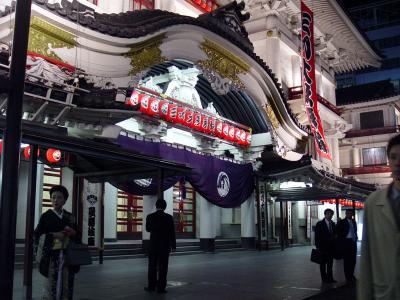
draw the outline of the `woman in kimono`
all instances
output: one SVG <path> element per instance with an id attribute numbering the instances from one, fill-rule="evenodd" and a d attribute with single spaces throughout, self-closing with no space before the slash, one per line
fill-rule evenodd
<path id="1" fill-rule="evenodd" d="M 79 269 L 67 266 L 65 263 L 65 251 L 70 241 L 80 242 L 80 235 L 78 232 L 75 220 L 72 214 L 63 209 L 63 207 L 69 195 L 67 190 L 64 186 L 58 185 L 52 187 L 49 192 L 52 204 L 52 208 L 43 213 L 36 228 L 34 233 L 36 249 L 40 255 L 39 270 L 42 275 L 48 278 L 42 299 L 51 300 L 71 300 L 73 295 L 73 287 L 74 275 Z"/>

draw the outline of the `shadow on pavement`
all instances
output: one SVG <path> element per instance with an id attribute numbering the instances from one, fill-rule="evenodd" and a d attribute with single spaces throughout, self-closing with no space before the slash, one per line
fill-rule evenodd
<path id="1" fill-rule="evenodd" d="M 356 298 L 356 284 L 348 284 L 332 289 L 331 289 L 317 295 L 306 298 L 303 300 L 336 300 L 340 299 L 341 300 L 355 300 Z"/>

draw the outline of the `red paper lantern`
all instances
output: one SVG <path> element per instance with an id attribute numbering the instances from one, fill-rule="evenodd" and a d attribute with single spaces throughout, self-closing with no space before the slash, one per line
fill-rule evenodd
<path id="1" fill-rule="evenodd" d="M 194 112 L 192 110 L 188 109 L 185 112 L 185 116 L 184 125 L 191 128 L 193 126 L 194 116 Z"/>
<path id="2" fill-rule="evenodd" d="M 230 141 L 234 141 L 235 139 L 235 127 L 233 126 L 229 126 L 228 137 L 228 138 Z"/>
<path id="3" fill-rule="evenodd" d="M 246 132 L 246 140 L 245 144 L 248 146 L 250 146 L 251 142 L 251 140 L 252 136 L 250 132 Z"/>
<path id="4" fill-rule="evenodd" d="M 225 140 L 229 140 L 229 127 L 231 127 L 227 124 L 223 124 L 222 129 L 222 135 Z"/>
<path id="5" fill-rule="evenodd" d="M 26 159 L 30 159 L 30 146 L 28 146 L 23 149 L 23 154 L 25 158 Z M 37 152 L 37 156 L 41 155 L 40 154 L 40 150 L 38 148 Z"/>
<path id="6" fill-rule="evenodd" d="M 210 117 L 209 120 L 209 127 L 208 132 L 211 134 L 215 135 L 216 133 L 216 126 L 217 120 L 214 118 Z"/>
<path id="7" fill-rule="evenodd" d="M 139 104 L 139 96 L 142 94 L 136 90 L 134 90 L 131 95 L 131 96 L 127 101 L 126 99 L 126 104 L 130 106 L 135 106 Z"/>
<path id="8" fill-rule="evenodd" d="M 51 163 L 56 163 L 60 161 L 61 159 L 61 151 L 57 149 L 53 149 L 51 148 L 47 150 L 46 155 L 47 160 Z"/>
<path id="9" fill-rule="evenodd" d="M 0 155 L 2 152 L 3 142 L 4 141 L 0 140 Z"/>
<path id="10" fill-rule="evenodd" d="M 223 138 L 223 124 L 224 126 L 223 122 L 219 121 L 216 121 L 216 136 L 221 137 L 219 138 Z"/>
<path id="11" fill-rule="evenodd" d="M 148 105 L 147 114 L 152 116 L 160 114 L 159 113 L 159 100 L 155 98 L 150 98 L 149 101 Z"/>
<path id="12" fill-rule="evenodd" d="M 163 100 L 159 101 L 159 114 L 162 119 L 167 119 L 168 111 L 168 104 L 170 103 L 166 102 L 168 101 Z"/>
<path id="13" fill-rule="evenodd" d="M 195 113 L 194 115 L 193 128 L 199 131 L 201 130 L 201 114 L 199 113 Z"/>
<path id="14" fill-rule="evenodd" d="M 140 111 L 143 113 L 147 113 L 147 109 L 148 111 L 150 97 L 148 95 L 144 95 L 145 96 L 141 97 L 141 100 L 139 97 L 140 105 Z"/>
<path id="15" fill-rule="evenodd" d="M 240 138 L 242 130 L 238 128 L 235 128 L 235 139 L 234 137 L 235 143 L 236 141 L 239 145 L 241 143 L 241 139 Z"/>
<path id="16" fill-rule="evenodd" d="M 205 133 L 209 133 L 209 117 L 206 115 L 201 115 L 201 131 Z"/>
<path id="17" fill-rule="evenodd" d="M 245 145 L 246 143 L 246 131 L 242 130 L 240 134 L 240 143 L 241 145 Z"/>
<path id="18" fill-rule="evenodd" d="M 184 125 L 185 125 L 185 116 L 186 108 L 182 107 L 178 107 L 177 112 L 177 123 Z"/>
<path id="19" fill-rule="evenodd" d="M 175 124 L 177 117 L 177 109 L 178 109 L 177 105 L 171 103 L 169 104 L 168 105 L 168 111 L 167 120 L 170 122 L 174 122 Z"/>

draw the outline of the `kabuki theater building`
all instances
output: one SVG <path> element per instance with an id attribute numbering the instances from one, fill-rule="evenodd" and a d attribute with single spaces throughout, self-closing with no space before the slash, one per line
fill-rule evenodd
<path id="1" fill-rule="evenodd" d="M 305 1 L 247 1 L 240 3 L 224 1 L 158 0 L 135 1 L 32 0 L 24 99 L 16 238 L 19 243 L 25 239 L 25 217 L 27 209 L 29 166 L 32 145 L 38 145 L 37 156 L 35 222 L 51 205 L 48 191 L 55 184 L 65 185 L 71 195 L 65 207 L 76 215 L 82 230 L 84 242 L 95 249 L 103 250 L 105 244 L 123 240 L 138 240 L 145 249 L 149 236 L 145 229 L 146 216 L 155 210 L 155 201 L 162 196 L 167 202 L 167 212 L 174 216 L 177 238 L 199 240 L 202 251 L 214 252 L 216 239 L 237 239 L 245 249 L 279 242 L 283 245 L 313 243 L 313 226 L 325 208 L 331 207 L 341 215 L 341 207 L 352 206 L 361 214 L 362 202 L 375 187 L 341 176 L 338 142 L 351 127 L 341 116 L 335 100 L 335 73 L 379 65 L 379 57 L 352 23 L 335 0 Z M 0 7 L 0 81 L 7 81 L 15 16 L 15 2 L 2 0 Z M 0 124 L 3 131 L 7 94 L 7 83 L 1 83 Z"/>

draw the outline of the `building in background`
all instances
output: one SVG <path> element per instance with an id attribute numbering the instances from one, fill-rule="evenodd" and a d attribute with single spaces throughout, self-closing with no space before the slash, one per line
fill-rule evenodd
<path id="1" fill-rule="evenodd" d="M 244 245 L 254 246 L 257 220 L 265 240 L 307 244 L 312 238 L 312 227 L 327 206 L 335 208 L 335 199 L 362 200 L 374 187 L 341 177 L 339 142 L 350 128 L 349 121 L 342 117 L 335 98 L 335 73 L 379 65 L 379 58 L 341 8 L 335 1 L 304 1 L 315 14 L 316 74 L 319 109 L 332 160 L 317 155 L 304 105 L 301 77 L 300 5 L 298 1 L 246 1 L 246 8 L 240 4 L 226 5 L 228 1 L 141 0 L 53 1 L 33 1 L 24 114 L 25 119 L 42 125 L 67 128 L 69 135 L 81 138 L 135 139 L 136 151 L 155 156 L 160 154 L 143 150 L 146 142 L 174 148 L 175 153 L 182 151 L 213 157 L 221 163 L 228 161 L 238 169 L 250 163 L 258 179 L 254 192 L 237 206 L 218 203 L 182 179 L 164 191 L 169 213 L 173 214 L 179 235 L 183 238 L 199 238 L 206 250 L 214 249 L 215 238 L 241 238 Z M 118 177 L 101 180 L 92 172 L 78 184 L 73 177 L 93 167 L 93 161 L 81 160 L 81 164 L 67 165 L 59 169 L 41 164 L 39 168 L 37 216 L 48 207 L 48 189 L 55 184 L 63 183 L 75 197 L 68 205 L 70 210 L 76 204 L 82 216 L 81 220 L 85 240 L 96 239 L 99 248 L 103 240 L 134 239 L 149 240 L 143 221 L 153 208 L 156 194 L 133 193 L 132 185 L 148 188 L 153 183 L 145 174 L 123 183 Z M 149 107 L 166 99 L 172 104 L 227 122 L 228 132 L 235 126 L 233 140 L 208 134 L 206 129 L 192 128 L 152 113 Z M 3 64 L 7 64 L 13 23 L 11 1 L 1 0 L 3 15 L 0 19 Z M 104 236 L 89 236 L 89 208 L 104 202 Z M 17 238 L 24 239 L 25 193 L 20 192 Z M 251 127 L 252 142 L 246 148 L 236 140 L 236 128 L 248 132 Z M 221 171 L 216 181 L 220 198 L 229 193 L 229 182 Z M 138 110 L 134 91 L 153 99 Z M 26 191 L 26 181 L 20 180 L 21 191 Z M 27 173 L 27 164 L 23 163 L 21 176 Z M 327 200 L 324 208 L 320 200 Z M 346 201 L 338 206 L 349 206 Z"/>

